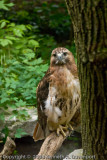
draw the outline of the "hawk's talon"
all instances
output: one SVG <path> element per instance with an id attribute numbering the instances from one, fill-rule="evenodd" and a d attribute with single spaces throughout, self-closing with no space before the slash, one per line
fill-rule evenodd
<path id="1" fill-rule="evenodd" d="M 56 131 L 58 136 L 59 136 L 61 132 L 63 136 L 66 137 L 66 133 L 63 131 L 66 130 L 67 132 L 67 127 L 65 126 L 66 127 L 59 125 L 58 129 L 57 127 L 57 131 Z"/>
<path id="2" fill-rule="evenodd" d="M 74 131 L 73 129 L 70 136 L 74 136 Z"/>
<path id="3" fill-rule="evenodd" d="M 56 133 L 59 138 L 60 133 L 58 132 L 60 132 L 59 128 L 57 128 L 57 132 Z"/>
<path id="4" fill-rule="evenodd" d="M 68 124 L 68 128 L 69 130 L 69 127 L 72 132 L 74 130 L 71 124 Z"/>
<path id="5" fill-rule="evenodd" d="M 59 137 L 59 133 L 56 133 L 58 137 Z"/>
<path id="6" fill-rule="evenodd" d="M 64 131 L 65 130 L 67 130 L 67 128 L 60 125 L 59 124 L 59 128 L 64 137 L 66 137 L 66 135 Z"/>
<path id="7" fill-rule="evenodd" d="M 71 128 L 68 128 L 69 131 L 72 131 Z"/>
<path id="8" fill-rule="evenodd" d="M 66 132 L 65 131 L 69 130 L 69 132 L 72 132 L 73 131 L 73 127 L 69 124 L 64 125 L 66 126 L 59 125 L 59 127 L 57 129 L 57 136 L 59 136 L 60 132 L 66 139 L 67 135 L 66 137 Z"/>

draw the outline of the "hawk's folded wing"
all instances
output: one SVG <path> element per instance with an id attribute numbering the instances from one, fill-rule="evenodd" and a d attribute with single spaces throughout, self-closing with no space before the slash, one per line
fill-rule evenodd
<path id="1" fill-rule="evenodd" d="M 38 85 L 36 93 L 37 97 L 37 105 L 38 117 L 38 121 L 35 128 L 34 132 L 33 137 L 35 141 L 40 140 L 45 138 L 47 121 L 47 116 L 46 116 L 44 111 L 45 107 L 45 101 L 47 100 L 49 91 L 49 81 L 50 73 L 50 69 L 48 69 L 48 70 L 43 78 Z"/>

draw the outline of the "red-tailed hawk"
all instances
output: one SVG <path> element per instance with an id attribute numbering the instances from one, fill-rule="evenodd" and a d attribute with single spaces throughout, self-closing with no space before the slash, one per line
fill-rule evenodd
<path id="1" fill-rule="evenodd" d="M 51 131 L 56 131 L 58 135 L 61 133 L 65 136 L 66 136 L 66 130 L 71 129 L 77 127 L 80 123 L 80 87 L 77 70 L 77 67 L 75 63 L 74 58 L 72 54 L 68 49 L 61 47 L 60 47 L 53 50 L 51 55 L 50 66 L 48 70 L 43 78 L 40 82 L 37 88 L 37 95 L 38 115 L 38 123 L 37 123 L 35 128 L 33 137 L 35 141 L 40 140 L 46 137 L 50 132 Z"/>

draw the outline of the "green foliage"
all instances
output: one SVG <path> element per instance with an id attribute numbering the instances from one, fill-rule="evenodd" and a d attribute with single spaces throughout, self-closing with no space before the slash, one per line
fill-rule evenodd
<path id="1" fill-rule="evenodd" d="M 6 136 L 3 138 L 3 142 L 5 143 L 8 135 L 9 134 L 9 130 L 7 126 L 5 126 L 2 130 L 1 132 Z"/>
<path id="2" fill-rule="evenodd" d="M 16 130 L 15 137 L 16 138 L 21 138 L 22 136 L 28 134 L 22 130 L 24 129 L 19 128 Z"/>
<path id="3" fill-rule="evenodd" d="M 78 141 L 81 139 L 78 137 L 68 137 L 67 139 L 69 140 Z"/>
<path id="4" fill-rule="evenodd" d="M 2 12 L 2 16 L 9 20 L 11 20 L 18 24 L 23 24 L 21 23 L 27 24 L 29 24 L 28 23 L 32 25 L 32 29 L 31 32 L 28 32 L 29 36 L 31 36 L 37 40 L 39 42 L 40 46 L 41 47 L 36 50 L 37 57 L 40 57 L 49 63 L 50 55 L 51 51 L 55 48 L 59 46 L 65 46 L 66 48 L 66 44 L 70 42 L 70 40 L 68 39 L 72 38 L 70 33 L 71 31 L 71 22 L 70 17 L 68 14 L 68 12 L 66 6 L 65 1 L 63 0 L 60 2 L 55 2 L 51 1 L 51 3 L 47 1 L 44 1 L 42 2 L 38 0 L 34 2 L 32 1 L 24 0 L 22 1 L 15 1 L 15 7 L 9 12 Z M 68 49 L 72 49 L 71 48 L 68 44 L 67 47 Z"/>
<path id="5" fill-rule="evenodd" d="M 4 0 L 3 0 L 1 1 L 0 2 L 0 9 L 7 10 L 9 10 L 9 7 L 11 7 L 15 5 L 12 3 L 6 4 Z"/>
<path id="6" fill-rule="evenodd" d="M 53 35 L 57 38 L 57 40 L 63 41 L 64 39 L 62 38 L 68 38 L 70 31 L 70 25 L 71 23 L 70 18 L 67 12 L 66 5 L 65 7 L 65 2 L 62 1 L 62 2 L 55 4 L 57 3 L 53 2 L 49 3 L 45 1 L 46 2 L 44 2 L 38 7 L 39 6 L 35 6 L 33 15 L 35 15 L 36 21 L 37 24 L 40 29 Z"/>
<path id="7" fill-rule="evenodd" d="M 27 120 L 25 119 L 29 117 L 27 110 L 22 107 L 32 106 L 36 106 L 36 88 L 40 80 L 44 75 L 44 72 L 46 72 L 48 68 L 48 64 L 45 63 L 42 58 L 37 56 L 37 49 L 39 46 L 39 38 L 38 40 L 36 36 L 30 36 L 32 35 L 28 33 L 32 31 L 32 26 L 30 25 L 26 25 L 22 24 L 18 25 L 14 23 L 4 19 L 3 18 L 0 22 L 0 59 L 1 63 L 0 70 L 0 88 L 2 88 L 0 91 L 0 97 L 1 101 L 0 106 L 0 121 L 3 123 L 7 114 L 12 114 L 10 117 L 11 120 L 14 116 L 15 117 L 20 120 Z M 20 138 L 21 136 L 27 134 L 20 129 L 17 129 L 15 136 L 15 138 Z M 8 131 L 8 127 L 6 126 L 2 131 L 5 135 L 5 137 L 4 141 L 5 141 L 9 133 Z"/>
<path id="8" fill-rule="evenodd" d="M 17 155 L 18 153 L 17 149 L 16 151 L 15 149 L 13 152 L 13 155 Z"/>
<path id="9" fill-rule="evenodd" d="M 25 24 L 31 24 L 33 27 L 33 31 L 35 34 L 35 30 L 39 29 L 40 32 L 44 35 L 44 34 L 48 34 L 52 36 L 59 42 L 64 42 L 64 41 L 69 39 L 70 38 L 71 24 L 70 15 L 69 17 L 65 2 L 64 0 L 60 2 L 55 2 L 51 1 L 51 3 L 47 1 L 38 1 L 32 2 L 34 1 L 30 1 L 22 0 L 24 1 L 15 2 L 15 6 L 18 6 L 15 8 L 14 6 L 14 9 L 7 13 L 8 12 L 4 12 L 4 17 L 9 20 L 12 20 L 17 23 L 20 24 L 24 23 Z"/>
<path id="10" fill-rule="evenodd" d="M 24 110 L 18 111 L 17 110 L 18 107 L 22 107 L 28 105 L 35 105 L 36 101 L 36 88 L 38 83 L 43 76 L 45 71 L 49 68 L 47 64 L 43 64 L 43 60 L 40 58 L 36 58 L 36 54 L 35 52 L 37 47 L 39 47 L 39 43 L 31 37 L 28 37 L 24 36 L 25 31 L 27 30 L 27 26 L 23 25 L 16 25 L 8 22 L 7 26 L 3 29 L 1 28 L 0 30 L 2 34 L 1 34 L 0 38 L 1 42 L 0 41 L 1 49 L 0 48 L 1 56 L 1 65 L 0 70 L 1 80 L 0 87 L 4 89 L 0 91 L 1 95 L 1 102 L 0 107 L 4 106 L 6 108 L 4 109 L 12 108 L 13 110 L 13 115 L 11 116 L 15 116 L 21 119 L 25 119 L 28 114 Z M 3 121 L 4 116 L 2 113 L 0 117 Z M 7 33 L 5 37 L 3 32 Z M 18 33 L 17 35 L 15 34 Z M 9 42 L 7 41 L 10 40 Z"/>

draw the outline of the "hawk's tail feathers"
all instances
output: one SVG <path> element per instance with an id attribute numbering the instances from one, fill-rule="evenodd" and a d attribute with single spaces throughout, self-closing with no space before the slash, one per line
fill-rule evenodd
<path id="1" fill-rule="evenodd" d="M 37 122 L 36 126 L 34 130 L 33 137 L 34 141 L 36 141 L 41 140 L 45 138 L 43 130 L 38 122 Z"/>

